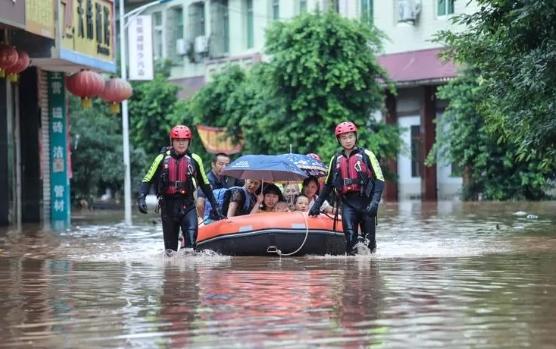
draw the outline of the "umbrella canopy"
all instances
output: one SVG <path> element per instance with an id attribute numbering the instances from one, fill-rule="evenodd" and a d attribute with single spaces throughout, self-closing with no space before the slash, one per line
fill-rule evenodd
<path id="1" fill-rule="evenodd" d="M 278 155 L 289 160 L 294 163 L 297 167 L 304 171 L 308 176 L 314 176 L 319 177 L 326 176 L 328 171 L 326 166 L 320 161 L 307 155 L 292 153 Z"/>
<path id="2" fill-rule="evenodd" d="M 288 159 L 275 155 L 245 155 L 240 157 L 227 166 L 223 171 L 224 175 L 242 179 L 256 179 L 268 182 L 291 181 L 301 180 L 308 176 L 305 172 L 301 170 L 293 163 Z"/>

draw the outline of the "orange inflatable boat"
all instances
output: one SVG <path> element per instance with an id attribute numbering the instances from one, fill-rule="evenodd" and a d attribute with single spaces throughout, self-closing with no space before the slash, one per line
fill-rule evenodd
<path id="1" fill-rule="evenodd" d="M 322 214 L 317 217 L 308 217 L 307 213 L 295 212 L 269 212 L 228 218 L 199 227 L 197 242 L 197 248 L 201 250 L 209 249 L 225 255 L 247 255 L 252 256 L 275 255 L 287 256 L 292 255 L 340 255 L 345 253 L 345 241 L 342 229 L 341 219 L 334 224 L 334 219 Z"/>

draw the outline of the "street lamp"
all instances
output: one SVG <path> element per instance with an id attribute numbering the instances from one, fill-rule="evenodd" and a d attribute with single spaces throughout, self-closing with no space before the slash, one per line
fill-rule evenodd
<path id="1" fill-rule="evenodd" d="M 123 158 L 125 175 L 124 176 L 124 196 L 125 218 L 125 225 L 132 225 L 131 209 L 131 184 L 130 165 L 129 142 L 129 126 L 128 101 L 124 100 L 122 103 L 122 121 L 123 143 Z M 119 0 L 119 17 L 120 39 L 120 49 L 121 77 L 123 80 L 127 80 L 127 53 L 126 49 L 127 43 L 125 30 L 127 26 L 126 20 L 136 16 L 148 8 L 168 1 L 170 0 L 159 0 L 148 3 L 131 11 L 126 15 L 124 11 L 124 0 Z"/>

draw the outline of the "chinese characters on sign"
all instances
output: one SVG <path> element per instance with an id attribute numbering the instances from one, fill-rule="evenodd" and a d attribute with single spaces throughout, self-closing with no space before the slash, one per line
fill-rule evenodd
<path id="1" fill-rule="evenodd" d="M 153 80 L 153 67 L 152 36 L 152 21 L 151 16 L 138 16 L 130 20 L 129 29 L 129 76 L 130 80 Z"/>
<path id="2" fill-rule="evenodd" d="M 51 222 L 53 229 L 63 229 L 69 224 L 70 218 L 70 192 L 67 163 L 68 157 L 66 125 L 65 98 L 64 81 L 63 73 L 48 73 L 48 79 L 49 117 L 50 151 L 50 174 Z"/>

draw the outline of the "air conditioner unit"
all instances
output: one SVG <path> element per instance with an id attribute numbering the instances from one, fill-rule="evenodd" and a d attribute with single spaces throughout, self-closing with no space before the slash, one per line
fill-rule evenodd
<path id="1" fill-rule="evenodd" d="M 416 22 L 421 9 L 421 0 L 398 0 L 398 12 L 399 10 L 398 22 L 406 23 L 410 23 L 414 24 Z"/>
<path id="2" fill-rule="evenodd" d="M 197 36 L 195 39 L 194 45 L 195 53 L 200 54 L 204 54 L 208 52 L 209 48 L 208 42 L 208 38 L 205 36 Z"/>
<path id="3" fill-rule="evenodd" d="M 186 39 L 181 38 L 176 40 L 176 53 L 179 55 L 183 56 L 187 54 L 188 47 L 188 43 Z"/>

